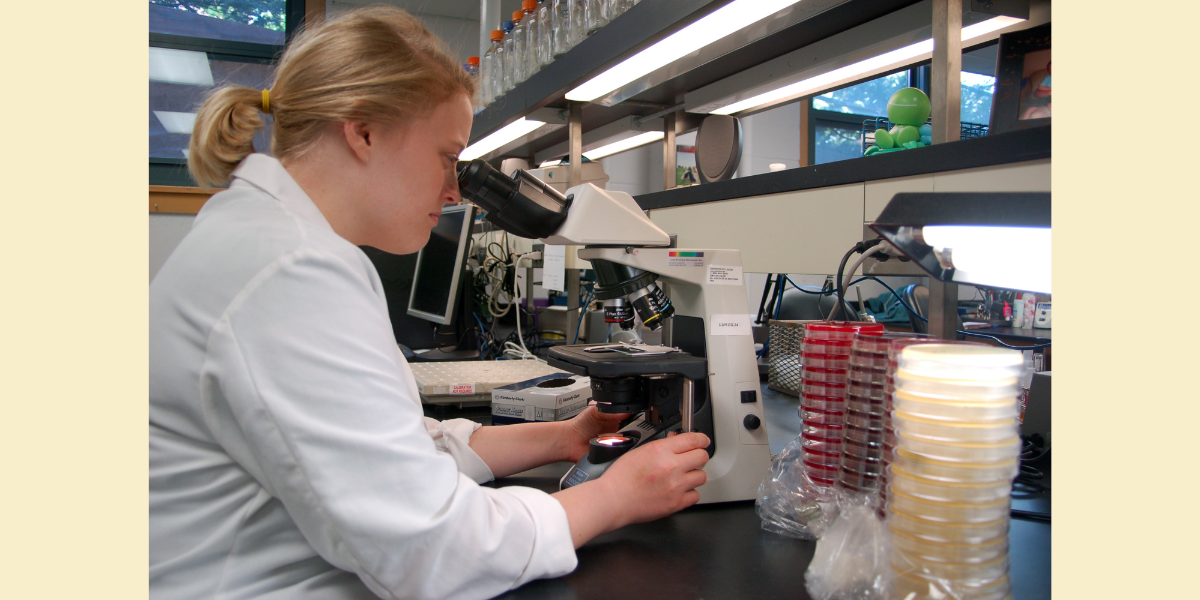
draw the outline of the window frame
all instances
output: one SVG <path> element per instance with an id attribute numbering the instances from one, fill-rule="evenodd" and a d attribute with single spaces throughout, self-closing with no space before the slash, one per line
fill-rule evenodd
<path id="1" fill-rule="evenodd" d="M 286 44 L 298 31 L 305 21 L 308 0 L 285 0 L 285 45 L 268 44 L 149 32 L 148 47 L 204 52 L 210 60 L 275 65 L 281 57 Z M 198 185 L 187 172 L 187 159 L 148 157 L 149 186 L 194 188 Z M 324 1 L 316 0 L 322 6 Z"/>

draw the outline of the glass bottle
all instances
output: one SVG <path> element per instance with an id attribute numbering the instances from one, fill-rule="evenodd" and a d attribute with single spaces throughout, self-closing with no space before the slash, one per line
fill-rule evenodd
<path id="1" fill-rule="evenodd" d="M 541 25 L 537 17 L 538 0 L 523 0 L 522 5 L 523 18 L 522 23 L 525 29 L 524 44 L 525 59 L 523 65 L 523 80 L 527 79 L 540 69 L 540 60 L 538 54 L 538 31 Z"/>
<path id="2" fill-rule="evenodd" d="M 512 88 L 524 80 L 526 55 L 525 48 L 527 42 L 525 25 L 523 21 L 524 13 L 519 10 L 512 13 L 514 28 L 510 34 L 512 42 L 512 48 L 509 54 Z"/>
<path id="3" fill-rule="evenodd" d="M 586 0 L 586 12 L 585 19 L 587 24 L 586 35 L 590 35 L 608 23 L 609 19 L 609 6 L 610 0 Z"/>
<path id="4" fill-rule="evenodd" d="M 482 78 L 481 91 L 481 101 L 483 106 L 489 106 L 497 95 L 496 88 L 497 74 L 502 72 L 497 67 L 502 59 L 503 43 L 503 30 L 493 30 L 490 35 L 491 45 L 484 55 L 481 65 Z"/>
<path id="5" fill-rule="evenodd" d="M 502 25 L 504 36 L 501 56 L 504 57 L 499 66 L 500 76 L 499 84 L 498 88 L 502 91 L 498 95 L 505 93 L 513 88 L 512 73 L 511 69 L 513 44 L 511 33 L 515 24 L 511 21 L 505 21 Z"/>
<path id="6" fill-rule="evenodd" d="M 589 6 L 592 0 L 572 0 L 571 11 L 571 30 L 572 46 L 576 45 L 582 41 L 587 35 L 587 16 L 590 11 Z"/>
<path id="7" fill-rule="evenodd" d="M 565 54 L 574 44 L 571 15 L 575 0 L 552 0 L 553 4 L 551 17 L 552 39 L 552 58 L 557 58 Z"/>
<path id="8" fill-rule="evenodd" d="M 539 0 L 537 13 L 538 31 L 537 37 L 539 69 L 551 63 L 554 58 L 553 47 L 552 4 L 552 0 Z"/>

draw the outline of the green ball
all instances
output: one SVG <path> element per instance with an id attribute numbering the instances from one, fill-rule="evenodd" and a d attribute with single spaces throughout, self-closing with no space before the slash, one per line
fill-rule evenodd
<path id="1" fill-rule="evenodd" d="M 922 125 L 929 118 L 931 110 L 931 104 L 927 95 L 921 89 L 909 87 L 899 90 L 889 98 L 887 111 L 889 120 L 894 124 L 916 126 Z"/>
<path id="2" fill-rule="evenodd" d="M 919 128 L 911 126 L 901 126 L 895 137 L 894 142 L 897 146 L 901 147 L 910 142 L 916 142 L 920 140 Z"/>
<path id="3" fill-rule="evenodd" d="M 877 129 L 875 133 L 875 141 L 880 149 L 889 149 L 895 147 L 895 142 L 893 136 L 887 130 L 881 129 Z"/>

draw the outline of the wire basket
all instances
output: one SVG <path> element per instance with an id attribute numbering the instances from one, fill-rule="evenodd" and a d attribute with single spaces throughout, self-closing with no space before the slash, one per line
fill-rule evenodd
<path id="1" fill-rule="evenodd" d="M 804 335 L 804 324 L 810 321 L 796 320 L 770 320 L 768 331 L 769 360 L 768 365 L 768 389 L 798 397 L 800 393 L 801 383 L 801 366 L 800 359 L 801 345 Z"/>
<path id="2" fill-rule="evenodd" d="M 862 153 L 865 153 L 868 148 L 875 144 L 875 131 L 878 129 L 890 130 L 891 125 L 888 119 L 883 117 L 864 119 L 861 140 L 862 138 Z M 960 139 L 967 139 L 987 136 L 989 126 L 975 123 L 962 122 L 960 129 Z M 927 119 L 926 124 L 932 123 L 932 119 Z"/>

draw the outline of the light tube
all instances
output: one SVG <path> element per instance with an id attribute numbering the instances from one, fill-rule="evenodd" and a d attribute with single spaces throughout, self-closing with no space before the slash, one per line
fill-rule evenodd
<path id="1" fill-rule="evenodd" d="M 190 85 L 213 86 L 214 82 L 208 58 L 206 53 L 165 48 L 151 47 L 149 51 L 149 80 L 154 81 Z"/>
<path id="2" fill-rule="evenodd" d="M 589 102 L 723 38 L 795 4 L 801 0 L 736 0 L 662 40 L 568 92 L 565 96 L 567 100 Z"/>
<path id="3" fill-rule="evenodd" d="M 514 140 L 530 133 L 545 124 L 541 121 L 531 120 L 523 117 L 483 138 L 469 146 L 460 153 L 459 160 L 472 160 L 482 156 Z"/>
<path id="4" fill-rule="evenodd" d="M 582 155 L 590 160 L 595 160 L 630 149 L 663 139 L 665 135 L 664 132 L 647 132 L 606 145 L 584 153 Z"/>
<path id="5" fill-rule="evenodd" d="M 169 133 L 181 133 L 190 134 L 193 132 L 197 113 L 162 111 L 153 111 L 156 117 L 167 131 Z"/>
<path id="6" fill-rule="evenodd" d="M 546 168 L 560 165 L 563 161 L 560 159 L 552 159 L 544 161 L 540 164 L 538 168 Z"/>
<path id="7" fill-rule="evenodd" d="M 903 65 L 912 62 L 918 57 L 933 51 L 933 39 L 928 39 L 794 83 L 758 95 L 711 111 L 712 114 L 728 115 L 781 100 L 835 85 L 841 82 L 869 72 Z M 963 28 L 961 34 L 962 41 L 966 42 L 1022 21 L 1023 20 L 1011 17 L 1000 16 Z"/>
<path id="8" fill-rule="evenodd" d="M 982 282 L 995 287 L 1051 293 L 1051 229 L 1045 228 L 982 226 L 926 226 L 922 227 L 922 236 L 926 244 L 940 251 L 950 250 L 949 257 L 955 269 L 954 281 Z"/>

